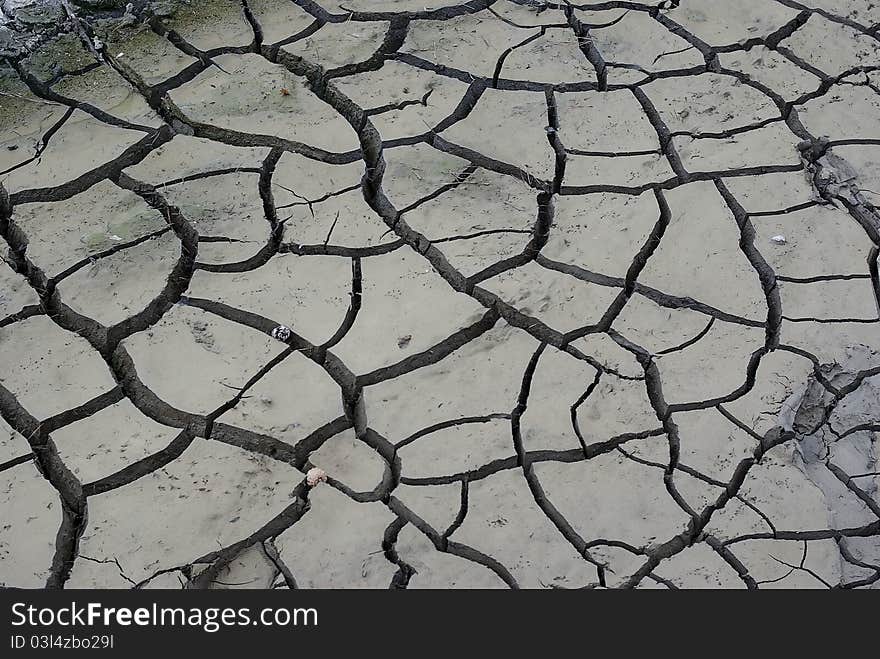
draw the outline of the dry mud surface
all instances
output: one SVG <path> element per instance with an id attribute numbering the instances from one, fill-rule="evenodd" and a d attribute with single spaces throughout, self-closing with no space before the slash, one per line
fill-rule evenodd
<path id="1" fill-rule="evenodd" d="M 144 15 L 124 26 L 85 19 L 66 39 L 65 57 L 12 57 L 0 100 L 0 230 L 6 251 L 0 273 L 0 583 L 25 587 L 645 587 L 872 587 L 880 581 L 880 503 L 876 460 L 880 413 L 880 283 L 877 272 L 880 213 L 880 5 L 866 0 L 705 0 L 668 3 L 447 0 L 233 0 L 197 3 L 167 19 Z M 310 488 L 304 474 L 316 467 L 328 480 Z"/>

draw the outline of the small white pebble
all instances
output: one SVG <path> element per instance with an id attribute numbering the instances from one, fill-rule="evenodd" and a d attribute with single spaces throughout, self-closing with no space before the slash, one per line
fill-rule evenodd
<path id="1" fill-rule="evenodd" d="M 306 472 L 306 481 L 309 487 L 314 487 L 320 483 L 323 483 L 327 481 L 327 475 L 325 471 L 319 468 L 315 467 Z"/>
<path id="2" fill-rule="evenodd" d="M 287 327 L 283 325 L 279 325 L 272 330 L 271 336 L 277 340 L 284 342 L 288 341 L 292 335 L 292 331 Z"/>
<path id="3" fill-rule="evenodd" d="M 787 243 L 787 241 L 785 237 L 781 235 L 777 235 L 770 238 L 770 242 L 771 242 L 777 245 L 783 245 Z"/>

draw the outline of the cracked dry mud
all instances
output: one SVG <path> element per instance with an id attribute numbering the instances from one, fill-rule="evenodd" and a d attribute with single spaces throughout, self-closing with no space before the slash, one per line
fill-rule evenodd
<path id="1" fill-rule="evenodd" d="M 60 64 L 25 56 L 6 59 L 15 75 L 0 95 L 0 231 L 8 249 L 0 275 L 0 582 L 23 587 L 873 587 L 880 582 L 880 504 L 876 458 L 880 411 L 880 210 L 880 6 L 866 0 L 684 0 L 671 11 L 641 2 L 330 0 L 228 0 L 119 28 L 82 18 L 79 49 Z M 311 489 L 304 473 L 317 466 L 330 476 Z"/>

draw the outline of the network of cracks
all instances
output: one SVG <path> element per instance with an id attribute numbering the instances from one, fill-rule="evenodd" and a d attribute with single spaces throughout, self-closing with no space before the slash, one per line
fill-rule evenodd
<path id="1" fill-rule="evenodd" d="M 880 507 L 875 456 L 880 392 L 878 345 L 880 218 L 870 180 L 880 181 L 880 12 L 867 2 L 719 1 L 669 3 L 482 0 L 432 7 L 421 1 L 321 3 L 308 0 L 205 3 L 205 17 L 166 19 L 145 13 L 123 30 L 81 17 L 74 22 L 75 64 L 48 65 L 36 55 L 6 58 L 19 80 L 3 99 L 21 101 L 17 136 L 40 127 L 35 139 L 6 135 L 0 168 L 0 232 L 7 246 L 0 298 L 0 413 L 8 427 L 0 475 L 5 478 L 0 580 L 9 585 L 156 587 L 445 586 L 590 587 L 786 586 L 860 588 L 880 583 Z M 306 481 L 311 469 L 324 470 L 327 482 Z"/>

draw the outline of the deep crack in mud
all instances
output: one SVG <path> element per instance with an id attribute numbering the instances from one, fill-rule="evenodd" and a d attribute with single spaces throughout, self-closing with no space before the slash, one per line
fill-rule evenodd
<path id="1" fill-rule="evenodd" d="M 392 1 L 245 0 L 208 4 L 204 17 L 165 19 L 144 11 L 125 29 L 80 17 L 74 32 L 80 53 L 60 65 L 23 55 L 6 59 L 19 81 L 5 88 L 0 233 L 8 246 L 0 295 L 0 414 L 8 426 L 0 465 L 6 514 L 0 536 L 1 582 L 12 585 L 148 587 L 449 586 L 645 587 L 731 586 L 872 587 L 880 581 L 880 508 L 876 462 L 880 381 L 880 210 L 874 205 L 880 185 L 880 11 L 867 2 L 767 0 L 664 3 L 479 0 L 456 4 Z"/>

